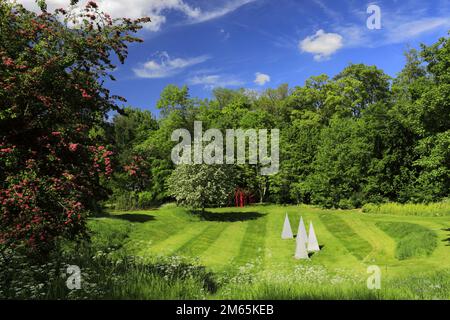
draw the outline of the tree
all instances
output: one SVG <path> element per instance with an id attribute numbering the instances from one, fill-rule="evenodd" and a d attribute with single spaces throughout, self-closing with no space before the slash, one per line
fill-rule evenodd
<path id="1" fill-rule="evenodd" d="M 189 90 L 187 86 L 184 86 L 180 88 L 174 85 L 167 85 L 163 90 L 157 103 L 157 109 L 161 110 L 161 114 L 166 117 L 170 113 L 176 110 L 180 111 L 183 114 L 190 108 L 191 102 L 189 98 Z"/>
<path id="2" fill-rule="evenodd" d="M 217 165 L 196 164 L 192 165 L 178 165 L 168 180 L 168 185 L 169 193 L 176 199 L 179 204 L 194 208 L 201 208 L 203 213 L 206 206 L 221 206 L 227 204 L 229 198 L 235 187 L 234 176 L 234 168 L 230 165 Z"/>
<path id="3" fill-rule="evenodd" d="M 133 147 L 145 141 L 150 135 L 154 131 L 158 128 L 158 123 L 153 117 L 150 111 L 128 107 L 123 110 L 122 114 L 116 115 L 113 120 L 113 131 L 114 129 L 113 143 L 120 157 L 121 164 L 128 161 L 133 155 Z"/>
<path id="4" fill-rule="evenodd" d="M 333 89 L 332 90 L 334 98 L 334 109 L 340 114 L 345 116 L 350 115 L 356 117 L 360 117 L 363 111 L 373 104 L 386 101 L 389 97 L 390 93 L 390 86 L 389 82 L 390 78 L 381 70 L 374 66 L 369 66 L 362 64 L 351 64 L 334 77 Z"/>
<path id="5" fill-rule="evenodd" d="M 39 253 L 45 256 L 60 238 L 75 239 L 85 236 L 85 224 L 87 211 L 93 208 L 97 200 L 104 198 L 106 194 L 100 183 L 100 177 L 111 174 L 111 152 L 91 138 L 89 134 L 90 129 L 102 123 L 110 110 L 120 110 L 117 102 L 124 99 L 111 94 L 100 79 L 110 76 L 115 67 L 111 61 L 114 55 L 123 63 L 127 55 L 127 43 L 142 41 L 132 36 L 150 19 L 113 19 L 108 15 L 99 11 L 95 2 L 90 2 L 83 8 L 59 9 L 52 13 L 46 11 L 45 1 L 38 1 L 43 11 L 38 14 L 28 11 L 20 5 L 6 1 L 0 1 L 0 98 L 2 102 L 0 113 L 0 242 L 4 246 L 17 248 L 24 247 L 31 253 Z"/>
<path id="6" fill-rule="evenodd" d="M 365 129 L 365 123 L 362 119 L 333 117 L 330 126 L 322 130 L 320 140 L 320 144 L 318 148 L 314 165 L 314 174 L 308 178 L 312 194 L 312 202 L 323 205 L 327 207 L 356 207 L 362 204 L 362 193 L 368 168 L 372 157 L 372 145 L 364 133 Z"/>

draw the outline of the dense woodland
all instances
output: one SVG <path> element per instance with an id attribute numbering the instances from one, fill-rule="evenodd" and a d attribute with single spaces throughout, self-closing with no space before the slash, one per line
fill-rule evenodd
<path id="1" fill-rule="evenodd" d="M 146 207 L 171 200 L 171 193 L 167 191 L 167 181 L 174 168 L 170 156 L 172 147 L 177 143 L 170 141 L 172 130 L 186 128 L 192 131 L 194 120 L 203 121 L 203 131 L 209 128 L 230 129 L 235 128 L 280 129 L 280 172 L 272 176 L 261 176 L 254 165 L 236 166 L 229 173 L 229 180 L 257 202 L 316 204 L 324 207 L 355 208 L 369 202 L 376 203 L 392 201 L 401 202 L 427 202 L 438 201 L 450 194 L 450 43 L 447 37 L 430 46 L 424 46 L 419 50 L 412 49 L 405 53 L 406 61 L 404 69 L 393 79 L 375 66 L 352 64 L 333 77 L 322 75 L 310 77 L 303 86 L 290 87 L 286 84 L 261 92 L 243 89 L 237 90 L 218 88 L 214 90 L 212 99 L 202 100 L 190 96 L 188 88 L 171 85 L 164 89 L 157 104 L 161 116 L 157 118 L 148 111 L 130 107 L 121 115 L 117 115 L 99 134 L 115 148 L 117 171 L 107 186 L 113 191 L 110 203 L 121 209 Z M 209 205 L 224 204 L 211 200 Z M 232 194 L 229 203 L 233 203 Z"/>

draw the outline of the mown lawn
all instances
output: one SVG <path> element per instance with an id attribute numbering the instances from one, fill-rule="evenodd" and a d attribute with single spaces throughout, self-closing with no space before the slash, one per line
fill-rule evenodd
<path id="1" fill-rule="evenodd" d="M 170 204 L 156 210 L 129 212 L 113 212 L 102 217 L 91 219 L 90 224 L 94 242 L 107 243 L 112 238 L 111 245 L 117 253 L 141 257 L 149 261 L 155 261 L 158 256 L 177 256 L 186 257 L 214 272 L 223 284 L 210 298 L 290 298 L 442 298 L 449 299 L 450 255 L 450 220 L 448 216 L 410 216 L 362 213 L 358 210 L 326 210 L 305 206 L 279 206 L 275 205 L 212 209 L 203 215 L 193 213 Z M 301 215 L 308 227 L 312 220 L 322 250 L 312 256 L 310 261 L 294 260 L 295 240 L 281 240 L 281 231 L 285 213 L 288 213 L 295 235 Z M 366 285 L 368 265 L 378 265 L 382 272 L 382 291 L 368 291 Z"/>

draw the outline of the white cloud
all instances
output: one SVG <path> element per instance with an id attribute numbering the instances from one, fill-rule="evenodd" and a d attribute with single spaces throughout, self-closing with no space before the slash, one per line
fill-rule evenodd
<path id="1" fill-rule="evenodd" d="M 148 78 L 152 79 L 159 78 L 165 78 L 170 77 L 177 74 L 183 70 L 187 68 L 204 62 L 210 58 L 210 57 L 206 55 L 190 58 L 171 58 L 167 52 L 163 52 L 158 55 L 158 59 L 149 60 L 143 64 L 138 68 L 134 68 L 133 70 L 136 76 L 143 78 Z"/>
<path id="2" fill-rule="evenodd" d="M 402 23 L 404 24 L 391 25 L 388 31 L 388 34 L 386 38 L 386 42 L 391 43 L 399 43 L 411 39 L 415 38 L 421 35 L 432 31 L 441 28 L 448 28 L 450 25 L 450 18 L 431 17 L 427 18 L 424 18 L 413 21 Z"/>
<path id="3" fill-rule="evenodd" d="M 418 39 L 428 34 L 436 33 L 445 34 L 450 26 L 450 11 L 446 8 L 441 8 L 441 10 L 435 10 L 435 13 L 440 15 L 429 15 L 426 2 L 413 2 L 408 4 L 402 5 L 397 8 L 382 8 L 382 21 L 380 30 L 370 30 L 366 27 L 365 20 L 367 17 L 365 10 L 359 10 L 355 11 L 355 16 L 357 16 L 358 22 L 343 24 L 336 23 L 332 26 L 334 31 L 343 36 L 345 47 L 368 47 L 373 48 L 391 44 L 406 43 Z M 430 6 L 436 9 L 434 5 Z"/>
<path id="4" fill-rule="evenodd" d="M 236 10 L 242 6 L 252 2 L 257 1 L 258 0 L 233 0 L 225 3 L 223 6 L 210 11 L 201 12 L 197 17 L 191 17 L 193 22 L 195 23 L 202 22 L 218 18 L 223 16 Z"/>
<path id="5" fill-rule="evenodd" d="M 185 2 L 187 0 L 131 0 L 127 1 L 121 0 L 96 0 L 100 9 L 110 14 L 114 17 L 125 17 L 134 19 L 146 16 L 151 17 L 151 22 L 144 26 L 149 30 L 154 31 L 158 31 L 167 20 L 166 15 L 168 11 L 172 11 L 181 12 L 187 19 L 186 23 L 199 23 L 218 18 L 236 10 L 242 6 L 257 0 L 228 0 L 220 5 L 208 11 L 205 11 L 198 7 L 194 7 Z M 70 0 L 47 0 L 49 11 L 57 8 L 66 7 L 70 4 Z M 30 10 L 39 10 L 34 0 L 16 0 Z M 84 5 L 90 0 L 81 0 L 79 5 Z"/>
<path id="6" fill-rule="evenodd" d="M 255 74 L 255 78 L 254 83 L 258 84 L 258 85 L 262 86 L 268 82 L 270 82 L 271 79 L 269 75 L 258 72 Z"/>
<path id="7" fill-rule="evenodd" d="M 343 47 L 343 37 L 336 33 L 327 33 L 322 30 L 318 30 L 315 35 L 309 36 L 302 40 L 299 44 L 299 48 L 301 51 L 310 53 L 314 54 L 314 60 L 319 61 L 328 58 L 338 50 Z"/>
<path id="8" fill-rule="evenodd" d="M 187 80 L 188 84 L 193 85 L 202 85 L 206 88 L 210 89 L 218 87 L 240 86 L 244 84 L 241 80 L 231 77 L 222 75 L 218 75 L 201 75 L 195 76 Z"/>

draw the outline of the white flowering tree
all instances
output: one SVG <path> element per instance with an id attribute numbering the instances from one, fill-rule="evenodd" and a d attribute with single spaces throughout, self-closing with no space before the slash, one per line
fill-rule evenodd
<path id="1" fill-rule="evenodd" d="M 230 165 L 218 165 L 195 164 L 191 165 L 178 165 L 171 175 L 168 180 L 168 186 L 169 194 L 175 198 L 179 204 L 197 209 L 201 208 L 203 213 L 206 206 L 220 206 L 226 204 L 235 188 L 234 177 L 234 167 Z"/>

